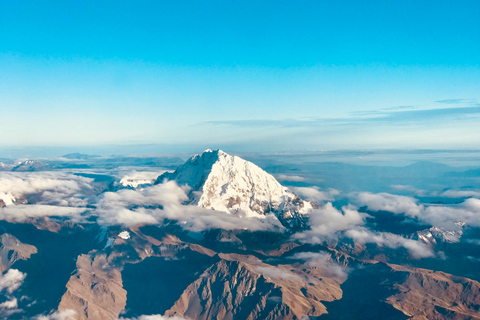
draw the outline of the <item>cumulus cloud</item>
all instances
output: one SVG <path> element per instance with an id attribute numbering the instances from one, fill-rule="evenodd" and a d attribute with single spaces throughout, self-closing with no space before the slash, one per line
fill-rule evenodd
<path id="1" fill-rule="evenodd" d="M 138 187 L 139 185 L 148 184 L 152 184 L 157 178 L 159 176 L 165 172 L 167 171 L 165 170 L 161 170 L 163 171 L 154 171 L 156 172 L 148 171 L 132 171 L 126 174 L 121 178 L 120 183 L 121 185 L 126 186 L 130 186 L 134 188 Z"/>
<path id="2" fill-rule="evenodd" d="M 423 209 L 423 205 L 418 205 L 418 200 L 414 198 L 405 196 L 395 195 L 387 193 L 380 193 L 376 194 L 368 192 L 361 192 L 353 194 L 352 200 L 357 204 L 361 206 L 367 206 L 368 209 L 374 211 L 387 211 L 398 214 L 404 214 L 411 217 L 418 217 Z"/>
<path id="3" fill-rule="evenodd" d="M 76 316 L 76 312 L 73 310 L 68 310 L 60 311 L 56 311 L 51 314 L 47 315 L 38 315 L 34 318 L 37 320 L 73 320 L 77 319 Z"/>
<path id="4" fill-rule="evenodd" d="M 86 195 L 93 195 L 94 191 L 92 187 L 93 179 L 75 175 L 56 172 L 2 172 L 0 175 L 0 193 L 9 194 L 16 198 L 20 198 L 29 195 L 38 195 L 39 198 L 38 203 L 43 204 L 67 206 L 83 206 L 87 204 L 84 199 Z"/>
<path id="5" fill-rule="evenodd" d="M 470 198 L 459 204 L 449 205 L 427 205 L 419 204 L 417 200 L 411 197 L 401 196 L 385 193 L 374 194 L 367 192 L 363 192 L 353 195 L 353 201 L 360 206 L 366 206 L 369 210 L 378 211 L 388 211 L 397 214 L 403 214 L 410 217 L 416 218 L 426 223 L 449 230 L 457 230 L 459 221 L 471 226 L 480 226 L 480 199 Z"/>
<path id="6" fill-rule="evenodd" d="M 0 303 L 0 309 L 16 309 L 18 307 L 18 303 L 16 298 L 11 299 L 13 300 L 9 300 L 2 303 Z"/>
<path id="7" fill-rule="evenodd" d="M 18 309 L 18 302 L 16 298 L 14 298 L 1 303 L 0 304 L 0 317 L 3 319 L 7 319 L 13 314 L 21 312 L 23 310 Z"/>
<path id="8" fill-rule="evenodd" d="M 414 240 L 404 238 L 400 236 L 389 233 L 371 231 L 364 227 L 366 214 L 357 211 L 355 207 L 351 205 L 342 207 L 341 211 L 333 207 L 331 203 L 327 203 L 325 206 L 311 212 L 309 221 L 310 229 L 292 236 L 294 238 L 306 243 L 320 244 L 330 239 L 338 239 L 344 237 L 348 237 L 359 243 L 375 243 L 378 245 L 393 248 L 405 247 L 409 252 L 413 258 L 431 257 L 433 254 L 430 248 L 424 244 Z"/>
<path id="9" fill-rule="evenodd" d="M 290 189 L 295 193 L 304 199 L 314 202 L 319 203 L 327 201 L 333 201 L 335 197 L 341 193 L 337 189 L 330 188 L 326 191 L 320 191 L 318 187 L 291 187 Z"/>
<path id="10" fill-rule="evenodd" d="M 20 287 L 24 280 L 26 276 L 26 274 L 16 269 L 10 269 L 5 273 L 1 275 L 0 276 L 0 292 L 4 290 L 6 290 L 6 292 L 10 294 L 12 293 Z"/>
<path id="11" fill-rule="evenodd" d="M 169 181 L 164 183 L 147 187 L 141 190 L 121 190 L 117 192 L 106 192 L 97 203 L 97 208 L 94 213 L 98 216 L 98 223 L 105 225 L 120 225 L 129 226 L 147 224 L 161 224 L 164 219 L 177 220 L 183 228 L 192 231 L 200 231 L 213 228 L 234 229 L 265 230 L 273 227 L 283 228 L 275 216 L 269 215 L 259 218 L 247 218 L 240 214 L 231 214 L 203 208 L 193 205 L 184 204 L 188 199 L 186 186 L 179 187 L 175 181 Z"/>
<path id="12" fill-rule="evenodd" d="M 419 217 L 423 220 L 433 225 L 451 230 L 458 228 L 457 222 L 462 222 L 470 226 L 480 227 L 480 199 L 470 198 L 461 203 L 449 206 L 439 205 L 432 205 L 425 208 L 423 214 Z"/>
<path id="13" fill-rule="evenodd" d="M 337 279 L 341 281 L 346 281 L 347 277 L 348 270 L 334 262 L 329 254 L 322 252 L 301 252 L 297 253 L 290 257 L 290 259 L 303 260 L 308 267 L 320 269 L 323 274 L 327 277 L 333 278 Z"/>
<path id="14" fill-rule="evenodd" d="M 298 182 L 303 182 L 307 180 L 303 177 L 294 175 L 290 175 L 278 174 L 280 175 L 276 175 L 277 180 L 281 181 Z"/>
<path id="15" fill-rule="evenodd" d="M 428 257 L 432 257 L 434 254 L 430 248 L 425 244 L 418 241 L 413 240 L 402 237 L 391 233 L 381 232 L 374 232 L 363 227 L 347 230 L 344 235 L 360 243 L 374 243 L 381 246 L 384 246 L 395 249 L 401 247 L 406 248 L 412 257 L 416 259 L 424 258 Z"/>
<path id="16" fill-rule="evenodd" d="M 344 206 L 341 211 L 333 207 L 333 205 L 329 202 L 320 208 L 310 212 L 309 219 L 310 230 L 295 234 L 294 237 L 304 242 L 313 243 L 321 243 L 329 238 L 334 238 L 338 237 L 338 232 L 346 230 L 358 225 L 363 225 L 366 215 L 357 211 L 355 207 L 351 206 Z"/>

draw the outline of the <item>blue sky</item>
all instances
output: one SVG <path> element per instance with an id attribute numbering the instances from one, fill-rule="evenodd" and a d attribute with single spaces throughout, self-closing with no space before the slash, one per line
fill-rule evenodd
<path id="1" fill-rule="evenodd" d="M 7 1 L 0 1 L 0 146 L 76 146 L 116 144 L 205 145 L 227 149 L 249 146 L 254 151 L 390 148 L 478 148 L 480 141 L 480 19 L 480 1 L 466 1 Z"/>

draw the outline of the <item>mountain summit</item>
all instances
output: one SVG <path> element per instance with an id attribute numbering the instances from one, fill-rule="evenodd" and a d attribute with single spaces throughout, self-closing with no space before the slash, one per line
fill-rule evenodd
<path id="1" fill-rule="evenodd" d="M 303 200 L 281 184 L 272 176 L 254 164 L 239 157 L 230 155 L 220 150 L 213 151 L 208 149 L 200 155 L 196 155 L 188 160 L 173 173 L 165 173 L 158 177 L 155 183 L 160 183 L 166 180 L 174 180 L 180 185 L 188 185 L 191 189 L 189 196 L 191 204 L 196 204 L 201 207 L 232 213 L 242 212 L 249 217 L 260 217 L 272 213 L 288 228 L 304 226 L 304 215 L 313 208 L 314 204 Z"/>

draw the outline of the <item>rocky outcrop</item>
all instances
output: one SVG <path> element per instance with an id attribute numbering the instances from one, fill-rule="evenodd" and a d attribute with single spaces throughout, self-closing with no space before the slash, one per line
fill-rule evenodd
<path id="1" fill-rule="evenodd" d="M 0 274 L 11 267 L 16 261 L 21 260 L 25 260 L 29 259 L 31 255 L 37 253 L 37 248 L 31 245 L 20 242 L 17 238 L 12 235 L 4 233 L 0 237 L 0 241 L 1 245 L 0 250 Z"/>
<path id="2" fill-rule="evenodd" d="M 414 320 L 434 320 L 453 319 L 457 320 L 470 319 L 480 319 L 480 283 L 476 281 L 465 278 L 455 276 L 441 272 L 435 272 L 430 270 L 400 266 L 396 265 L 390 265 L 393 271 L 400 272 L 407 272 L 408 274 L 405 281 L 393 286 L 401 292 L 388 298 L 387 302 L 410 317 Z"/>
<path id="3" fill-rule="evenodd" d="M 94 257 L 87 255 L 79 255 L 77 262 L 77 268 L 76 273 L 72 275 L 66 286 L 67 290 L 63 296 L 57 310 L 62 311 L 72 310 L 76 312 L 75 320 L 97 320 L 116 319 L 120 313 L 125 308 L 126 302 L 126 292 L 123 288 L 120 270 L 110 267 L 105 255 L 98 255 Z"/>
<path id="4" fill-rule="evenodd" d="M 166 314 L 168 316 L 179 316 L 196 319 L 300 319 L 304 316 L 319 316 L 327 312 L 321 301 L 330 301 L 341 298 L 342 294 L 339 283 L 333 279 L 320 280 L 316 277 L 300 272 L 291 272 L 292 266 L 273 266 L 265 264 L 251 256 L 235 255 L 220 255 L 223 259 L 204 272 L 199 278 L 186 289 L 180 298 Z"/>

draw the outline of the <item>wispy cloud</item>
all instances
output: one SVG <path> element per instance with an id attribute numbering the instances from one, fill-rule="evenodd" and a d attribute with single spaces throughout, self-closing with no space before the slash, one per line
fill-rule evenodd
<path id="1" fill-rule="evenodd" d="M 56 311 L 48 315 L 38 315 L 33 319 L 38 320 L 73 320 L 77 319 L 76 312 L 73 310 L 68 309 L 70 310 Z"/>
<path id="2" fill-rule="evenodd" d="M 243 120 L 209 121 L 202 123 L 208 125 L 222 125 L 242 127 L 276 127 L 287 128 L 314 127 L 316 128 L 327 125 L 344 125 L 367 124 L 390 124 L 399 123 L 399 124 L 432 122 L 442 120 L 447 120 L 449 121 L 480 116 L 480 105 L 477 104 L 473 106 L 423 109 L 417 109 L 413 107 L 396 107 L 396 109 L 383 109 L 376 111 L 363 111 L 352 113 L 351 117 L 335 118 L 288 119 L 278 120 L 263 119 Z"/>
<path id="3" fill-rule="evenodd" d="M 324 252 L 299 252 L 290 257 L 290 259 L 301 260 L 305 260 L 305 265 L 309 267 L 313 267 L 319 269 L 325 276 L 337 279 L 344 282 L 347 278 L 348 269 L 339 265 L 333 261 L 330 255 Z"/>
<path id="4" fill-rule="evenodd" d="M 471 103 L 469 104 L 477 103 L 478 100 L 476 99 L 447 99 L 445 100 L 441 100 L 435 101 L 436 103 L 451 104 L 456 104 Z"/>
<path id="5" fill-rule="evenodd" d="M 305 178 L 300 176 L 292 175 L 278 174 L 280 175 L 276 175 L 277 180 L 281 181 L 298 182 L 303 182 L 307 180 Z"/>
<path id="6" fill-rule="evenodd" d="M 305 199 L 319 204 L 325 201 L 333 201 L 337 195 L 341 194 L 338 190 L 331 188 L 325 191 L 321 191 L 318 187 L 290 187 L 290 189 L 300 196 Z"/>

